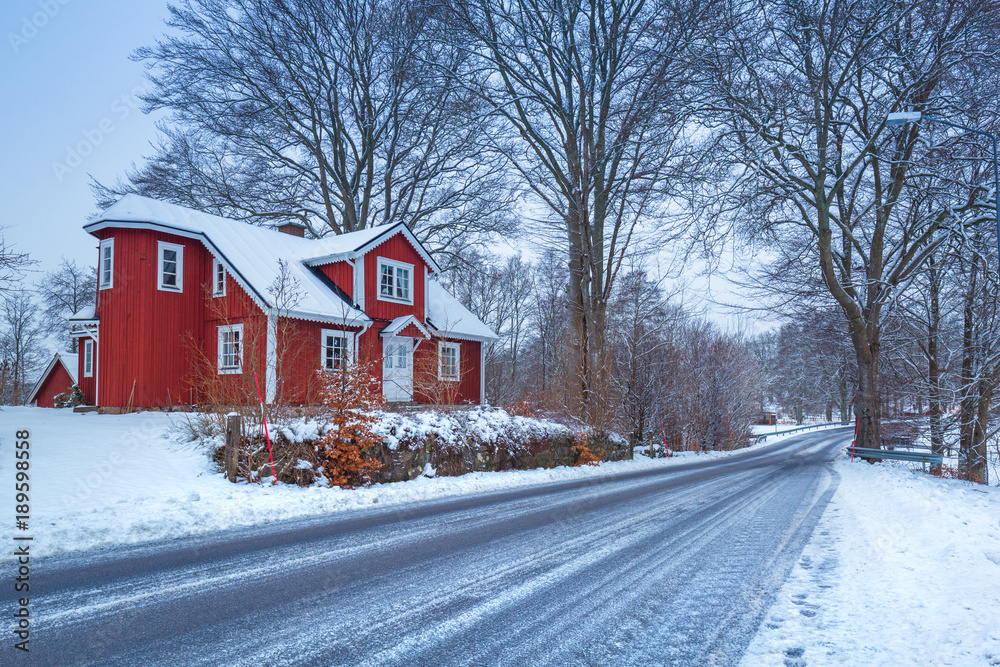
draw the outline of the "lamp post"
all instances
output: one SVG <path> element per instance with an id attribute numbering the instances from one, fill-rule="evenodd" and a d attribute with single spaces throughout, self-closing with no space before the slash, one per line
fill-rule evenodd
<path id="1" fill-rule="evenodd" d="M 996 216 L 998 255 L 998 262 L 1000 262 L 1000 164 L 998 164 L 998 138 L 993 134 L 941 119 L 925 115 L 918 111 L 911 112 L 899 112 L 887 114 L 886 126 L 900 126 L 911 122 L 916 123 L 925 120 L 938 123 L 974 134 L 989 138 L 992 144 L 993 152 L 994 193 Z"/>

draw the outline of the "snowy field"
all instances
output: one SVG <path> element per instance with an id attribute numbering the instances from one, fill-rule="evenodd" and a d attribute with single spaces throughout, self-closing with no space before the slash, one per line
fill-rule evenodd
<path id="1" fill-rule="evenodd" d="M 686 452 L 668 459 L 639 457 L 635 460 L 578 467 L 468 474 L 458 477 L 421 478 L 411 481 L 350 490 L 288 485 L 268 486 L 229 483 L 214 467 L 205 449 L 183 441 L 176 428 L 185 418 L 183 414 L 150 412 L 125 415 L 74 414 L 71 410 L 18 407 L 0 409 L 0 487 L 13 491 L 15 462 L 11 442 L 16 429 L 31 431 L 31 516 L 28 533 L 34 538 L 34 554 L 41 556 L 137 543 L 367 507 L 420 501 L 456 495 L 472 494 L 671 465 L 727 453 L 694 454 Z M 0 539 L 10 540 L 14 531 L 14 507 L 10 501 L 2 507 Z M 760 446 L 772 445 L 777 439 L 770 438 Z M 0 560 L 9 560 L 12 556 L 4 554 Z"/>
<path id="2" fill-rule="evenodd" d="M 835 466 L 841 477 L 840 486 L 743 660 L 745 666 L 772 665 L 785 667 L 835 665 L 881 666 L 928 665 L 1000 665 L 1000 488 L 940 479 L 909 470 L 906 464 L 873 465 L 841 459 Z"/>

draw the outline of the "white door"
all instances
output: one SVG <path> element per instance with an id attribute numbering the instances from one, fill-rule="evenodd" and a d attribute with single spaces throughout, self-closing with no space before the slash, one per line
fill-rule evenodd
<path id="1" fill-rule="evenodd" d="M 383 395 L 388 402 L 408 402 L 413 400 L 413 338 L 394 337 L 383 338 Z"/>

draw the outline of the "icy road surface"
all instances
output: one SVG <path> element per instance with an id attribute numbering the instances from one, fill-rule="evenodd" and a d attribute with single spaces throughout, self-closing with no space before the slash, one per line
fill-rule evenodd
<path id="1" fill-rule="evenodd" d="M 837 478 L 829 463 L 851 435 L 848 429 L 804 434 L 744 454 L 662 469 L 420 504 L 357 512 L 89 554 L 36 560 L 32 564 L 33 664 L 191 665 L 426 665 L 430 664 L 521 665 L 724 665 L 737 663 L 836 488 Z M 13 608 L 12 586 L 0 593 L 4 608 Z"/>

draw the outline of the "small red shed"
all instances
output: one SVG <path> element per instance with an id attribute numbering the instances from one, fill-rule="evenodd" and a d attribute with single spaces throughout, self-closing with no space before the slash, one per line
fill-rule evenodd
<path id="1" fill-rule="evenodd" d="M 77 383 L 78 355 L 74 354 L 62 354 L 56 353 L 33 388 L 27 403 L 41 407 L 55 407 L 54 396 L 68 392 Z"/>

